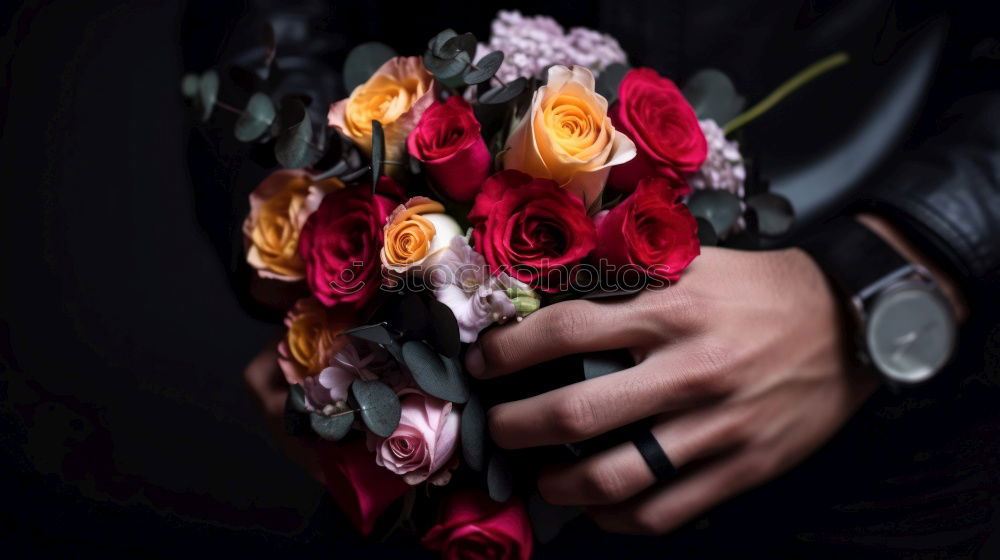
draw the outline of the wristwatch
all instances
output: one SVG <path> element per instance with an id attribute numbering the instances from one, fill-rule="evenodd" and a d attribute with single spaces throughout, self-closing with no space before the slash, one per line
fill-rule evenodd
<path id="1" fill-rule="evenodd" d="M 929 380 L 945 366 L 953 352 L 957 331 L 956 322 L 950 306 L 926 269 L 908 261 L 880 237 L 854 219 L 844 217 L 828 223 L 821 232 L 804 240 L 799 246 L 812 256 L 843 296 L 856 327 L 856 347 L 859 359 L 873 369 L 893 387 L 913 385 Z"/>

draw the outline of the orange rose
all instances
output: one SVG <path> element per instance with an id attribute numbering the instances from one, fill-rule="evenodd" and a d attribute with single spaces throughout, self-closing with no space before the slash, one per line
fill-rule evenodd
<path id="1" fill-rule="evenodd" d="M 587 68 L 576 66 L 569 67 L 556 65 L 549 68 L 547 84 L 535 91 L 530 109 L 508 140 L 503 159 L 505 169 L 515 169 L 537 178 L 551 179 L 583 200 L 585 207 L 590 208 L 599 200 L 611 167 L 635 158 L 636 150 L 633 141 L 615 129 L 607 114 L 608 104 L 604 97 L 596 93 L 594 76 Z"/>
<path id="2" fill-rule="evenodd" d="M 458 224 L 451 217 L 444 213 L 443 205 L 425 197 L 413 197 L 404 205 L 399 205 L 389 217 L 384 228 L 384 243 L 381 253 L 381 259 L 384 266 L 392 271 L 402 273 L 414 267 L 418 267 L 447 247 L 453 237 L 461 233 Z"/>
<path id="3" fill-rule="evenodd" d="M 343 186 L 342 182 L 334 178 L 314 183 L 310 174 L 301 170 L 280 170 L 267 177 L 250 195 L 250 212 L 243 225 L 243 230 L 248 247 L 247 262 L 256 269 L 261 277 L 287 281 L 301 280 L 304 276 L 304 265 L 299 255 L 298 246 L 299 235 L 307 218 L 317 208 L 324 195 Z"/>
<path id="4" fill-rule="evenodd" d="M 386 150 L 385 159 L 391 161 L 402 161 L 406 151 L 405 139 L 417 124 L 423 112 L 433 101 L 432 76 L 424 67 L 420 57 L 395 57 L 383 64 L 367 82 L 356 87 L 347 98 L 332 104 L 328 114 L 329 125 L 334 127 L 357 144 L 366 155 L 370 156 L 371 150 L 372 120 L 379 120 L 384 131 Z"/>
<path id="5" fill-rule="evenodd" d="M 289 384 L 296 384 L 328 367 L 331 359 L 347 342 L 346 337 L 340 335 L 343 331 L 352 326 L 346 318 L 337 318 L 329 310 L 313 297 L 300 299 L 287 314 L 284 323 L 288 329 L 286 335 L 280 342 L 278 348 L 279 364 Z"/>

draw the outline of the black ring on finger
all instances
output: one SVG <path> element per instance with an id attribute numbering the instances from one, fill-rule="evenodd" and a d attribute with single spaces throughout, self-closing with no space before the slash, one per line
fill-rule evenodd
<path id="1" fill-rule="evenodd" d="M 651 431 L 647 430 L 641 430 L 632 438 L 632 442 L 636 447 L 643 459 L 649 467 L 658 481 L 664 481 L 670 479 L 676 474 L 677 470 Z"/>

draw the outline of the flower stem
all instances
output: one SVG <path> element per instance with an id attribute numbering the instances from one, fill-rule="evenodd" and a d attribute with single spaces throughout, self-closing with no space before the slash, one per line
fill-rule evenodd
<path id="1" fill-rule="evenodd" d="M 216 100 L 215 104 L 222 109 L 240 115 L 244 114 L 244 111 L 220 100 Z"/>
<path id="2" fill-rule="evenodd" d="M 799 88 L 821 75 L 835 68 L 845 64 L 849 61 L 849 55 L 845 52 L 838 52 L 814 63 L 801 71 L 782 84 L 763 100 L 725 124 L 723 131 L 727 135 L 747 124 L 772 108 L 784 98 Z"/>

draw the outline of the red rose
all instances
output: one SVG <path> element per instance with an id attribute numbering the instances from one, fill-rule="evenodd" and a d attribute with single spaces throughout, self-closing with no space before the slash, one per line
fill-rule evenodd
<path id="1" fill-rule="evenodd" d="M 491 157 L 481 134 L 481 127 L 474 114 L 471 105 L 459 96 L 451 96 L 443 103 L 435 103 L 424 112 L 417 126 L 409 136 L 407 142 L 410 155 L 421 161 L 433 181 L 448 197 L 461 202 L 472 202 L 489 172 Z"/>
<path id="2" fill-rule="evenodd" d="M 406 493 L 411 487 L 399 476 L 383 468 L 376 466 L 374 453 L 368 450 L 363 439 L 343 444 L 323 443 L 319 450 L 319 458 L 326 485 L 333 499 L 348 516 L 360 534 L 366 535 L 370 533 L 380 515 L 395 501 Z"/>
<path id="3" fill-rule="evenodd" d="M 533 544 L 533 536 L 525 508 L 520 500 L 513 498 L 504 503 L 495 502 L 480 490 L 466 490 L 453 495 L 445 505 L 443 521 L 429 530 L 421 542 L 429 549 L 441 552 L 444 559 L 511 559 L 526 560 L 530 558 Z"/>
<path id="4" fill-rule="evenodd" d="M 515 170 L 506 170 L 497 173 L 486 180 L 468 217 L 474 228 L 473 237 L 476 250 L 482 254 L 494 274 L 503 271 L 536 289 L 550 293 L 560 291 L 570 279 L 575 267 L 595 246 L 595 228 L 588 216 L 581 200 L 551 180 L 534 178 Z"/>
<path id="5" fill-rule="evenodd" d="M 380 253 L 383 243 L 383 225 L 397 202 L 381 194 L 372 194 L 369 186 L 356 186 L 338 190 L 326 196 L 318 208 L 308 219 L 302 230 L 298 248 L 305 265 L 305 275 L 312 293 L 326 306 L 339 306 L 348 311 L 360 311 L 369 303 L 381 285 L 381 268 Z M 379 186 L 380 190 L 396 190 L 396 185 L 390 178 L 382 177 Z"/>
<path id="6" fill-rule="evenodd" d="M 667 179 L 659 177 L 650 177 L 640 181 L 634 192 L 612 210 L 595 215 L 598 243 L 592 259 L 599 263 L 603 260 L 616 267 L 635 266 L 642 268 L 651 275 L 667 281 L 675 281 L 694 258 L 700 254 L 700 247 L 697 235 L 697 222 L 685 205 L 677 200 L 677 189 L 684 185 L 679 179 Z"/>
<path id="7" fill-rule="evenodd" d="M 694 111 L 672 80 L 659 76 L 653 69 L 639 68 L 628 72 L 619 86 L 618 101 L 610 112 L 614 126 L 634 141 L 637 149 L 637 156 L 630 161 L 612 168 L 609 177 L 608 184 L 618 190 L 629 192 L 633 190 L 641 178 L 652 176 L 683 176 L 698 170 L 707 158 L 707 143 Z"/>

